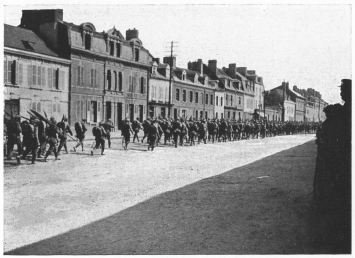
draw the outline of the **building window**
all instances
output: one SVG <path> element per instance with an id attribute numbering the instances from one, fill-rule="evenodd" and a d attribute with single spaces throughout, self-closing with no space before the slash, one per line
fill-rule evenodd
<path id="1" fill-rule="evenodd" d="M 195 103 L 198 103 L 198 92 L 195 92 Z"/>
<path id="2" fill-rule="evenodd" d="M 89 34 L 85 34 L 85 49 L 90 50 L 91 48 L 91 35 Z"/>
<path id="3" fill-rule="evenodd" d="M 120 43 L 116 43 L 116 56 L 119 57 L 121 56 L 121 44 Z"/>
<path id="4" fill-rule="evenodd" d="M 213 95 L 211 95 L 210 98 L 210 105 L 213 105 Z"/>
<path id="5" fill-rule="evenodd" d="M 239 97 L 239 105 L 241 105 L 241 97 Z"/>
<path id="6" fill-rule="evenodd" d="M 223 106 L 223 97 L 221 97 L 221 106 Z"/>
<path id="7" fill-rule="evenodd" d="M 207 93 L 205 96 L 205 102 L 207 106 L 208 104 L 208 99 L 209 95 Z"/>
<path id="8" fill-rule="evenodd" d="M 22 68 L 23 70 L 22 64 L 15 60 L 13 61 L 8 61 L 4 60 L 4 83 L 15 84 L 22 84 L 22 79 L 23 73 Z"/>
<path id="9" fill-rule="evenodd" d="M 131 76 L 129 76 L 129 92 L 133 92 L 133 77 Z"/>
<path id="10" fill-rule="evenodd" d="M 111 83 L 112 77 L 111 79 L 112 75 L 111 77 L 111 72 L 109 69 L 107 72 L 107 89 L 110 90 L 111 90 Z"/>
<path id="11" fill-rule="evenodd" d="M 110 55 L 113 56 L 114 56 L 114 42 L 112 41 L 109 42 L 110 50 Z"/>
<path id="12" fill-rule="evenodd" d="M 123 82 L 122 73 L 120 72 L 119 71 L 118 80 L 119 91 L 122 91 L 123 86 Z"/>
<path id="13" fill-rule="evenodd" d="M 230 119 L 230 111 L 228 111 L 228 119 Z"/>
<path id="14" fill-rule="evenodd" d="M 117 73 L 115 70 L 113 73 L 114 88 L 115 91 L 119 90 L 118 89 L 117 77 Z"/>
<path id="15" fill-rule="evenodd" d="M 226 106 L 228 106 L 228 101 L 229 97 L 228 99 L 229 95 L 227 93 L 226 95 Z"/>
<path id="16" fill-rule="evenodd" d="M 196 114 L 195 116 L 197 120 L 198 118 L 198 110 L 196 110 L 196 113 L 195 111 Z"/>
<path id="17" fill-rule="evenodd" d="M 141 80 L 140 85 L 141 83 L 140 88 L 140 93 L 143 94 L 145 93 L 145 78 L 143 77 L 141 77 Z"/>
<path id="18" fill-rule="evenodd" d="M 236 118 L 236 114 L 237 113 L 233 112 L 233 120 L 237 119 Z"/>
<path id="19" fill-rule="evenodd" d="M 214 118 L 218 119 L 218 112 L 216 112 L 216 117 Z"/>
<path id="20" fill-rule="evenodd" d="M 216 98 L 215 105 L 218 106 L 218 96 L 216 96 Z"/>
<path id="21" fill-rule="evenodd" d="M 182 112 L 182 117 L 185 118 L 186 116 L 186 110 L 181 110 Z"/>
<path id="22" fill-rule="evenodd" d="M 193 101 L 193 91 L 190 91 L 190 103 L 194 102 Z"/>
<path id="23" fill-rule="evenodd" d="M 230 99 L 230 104 L 233 108 L 233 96 L 231 94 Z"/>
<path id="24" fill-rule="evenodd" d="M 203 111 L 200 111 L 200 119 L 204 118 L 203 117 Z"/>
<path id="25" fill-rule="evenodd" d="M 186 79 L 186 74 L 183 73 L 182 76 L 182 80 L 185 81 Z"/>
<path id="26" fill-rule="evenodd" d="M 180 90 L 178 89 L 176 89 L 176 101 L 179 101 L 180 98 L 179 93 L 180 95 Z"/>
<path id="27" fill-rule="evenodd" d="M 134 53 L 135 51 L 135 61 L 138 62 L 139 60 L 139 49 L 135 49 Z"/>
<path id="28" fill-rule="evenodd" d="M 186 102 L 186 90 L 184 90 L 182 92 L 183 94 L 182 99 L 183 97 L 183 102 Z"/>
<path id="29" fill-rule="evenodd" d="M 204 102 L 204 94 L 203 93 L 199 94 L 201 95 L 201 104 L 205 103 Z"/>

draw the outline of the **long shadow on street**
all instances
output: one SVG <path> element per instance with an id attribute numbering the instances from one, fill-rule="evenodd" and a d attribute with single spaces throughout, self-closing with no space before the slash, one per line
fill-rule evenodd
<path id="1" fill-rule="evenodd" d="M 276 154 L 216 176 L 208 178 L 173 191 L 163 193 L 118 213 L 66 233 L 13 250 L 7 254 L 146 254 L 306 254 L 331 252 L 319 240 L 319 233 L 323 230 L 314 213 L 312 203 L 312 185 L 315 166 L 316 147 L 313 141 Z"/>

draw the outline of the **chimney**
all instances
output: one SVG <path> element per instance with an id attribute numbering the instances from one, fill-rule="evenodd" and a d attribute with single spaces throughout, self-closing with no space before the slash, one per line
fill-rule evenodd
<path id="1" fill-rule="evenodd" d="M 237 68 L 235 63 L 231 63 L 233 64 L 229 64 L 228 74 L 231 78 L 235 79 L 236 77 Z"/>
<path id="2" fill-rule="evenodd" d="M 197 64 L 197 70 L 202 76 L 203 74 L 203 64 L 202 59 L 198 59 Z"/>
<path id="3" fill-rule="evenodd" d="M 190 62 L 188 62 L 188 66 L 187 66 L 189 70 L 193 70 L 193 64 Z"/>
<path id="4" fill-rule="evenodd" d="M 237 72 L 241 74 L 242 76 L 246 77 L 247 69 L 247 67 L 237 67 Z"/>
<path id="5" fill-rule="evenodd" d="M 215 76 L 217 73 L 217 60 L 209 60 L 208 63 L 208 67 L 211 73 L 212 72 Z"/>
<path id="6" fill-rule="evenodd" d="M 22 11 L 22 15 L 20 27 L 28 29 L 39 32 L 39 26 L 45 24 L 50 23 L 54 23 L 58 21 L 61 22 L 63 21 L 63 10 L 61 9 L 47 9 L 43 10 L 24 10 Z"/>
<path id="7" fill-rule="evenodd" d="M 134 28 L 135 29 L 130 30 L 129 28 L 126 32 L 126 40 L 128 41 L 134 38 L 138 38 L 139 32 L 139 31 Z"/>
<path id="8" fill-rule="evenodd" d="M 255 75 L 256 73 L 256 71 L 254 70 L 247 70 L 247 73 L 250 75 Z"/>
<path id="9" fill-rule="evenodd" d="M 172 67 L 170 68 L 176 68 L 176 58 L 174 55 L 172 58 L 172 65 L 170 61 L 171 61 L 171 57 L 169 55 L 168 57 L 164 57 L 163 59 L 163 63 L 168 64 Z"/>
<path id="10" fill-rule="evenodd" d="M 263 84 L 263 77 L 258 77 L 258 82 L 261 84 Z"/>
<path id="11" fill-rule="evenodd" d="M 160 58 L 153 58 L 153 61 L 157 63 L 159 66 L 160 62 Z"/>

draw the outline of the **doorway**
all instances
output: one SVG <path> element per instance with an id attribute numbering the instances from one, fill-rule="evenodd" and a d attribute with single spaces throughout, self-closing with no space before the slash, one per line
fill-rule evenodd
<path id="1" fill-rule="evenodd" d="M 143 105 L 139 105 L 139 118 L 140 122 L 143 122 Z"/>
<path id="2" fill-rule="evenodd" d="M 109 102 L 106 102 L 106 121 L 109 119 L 111 119 L 112 111 L 111 102 L 107 101 Z"/>

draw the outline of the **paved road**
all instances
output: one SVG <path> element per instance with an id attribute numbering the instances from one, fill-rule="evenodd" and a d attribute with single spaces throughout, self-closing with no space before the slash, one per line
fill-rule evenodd
<path id="1" fill-rule="evenodd" d="M 99 155 L 90 156 L 80 152 L 62 156 L 60 161 L 17 166 L 5 165 L 4 182 L 5 252 L 17 248 L 13 253 L 32 254 L 228 254 L 277 253 L 313 253 L 318 252 L 308 243 L 313 234 L 309 234 L 309 215 L 315 154 L 314 135 L 297 135 L 246 141 L 201 145 L 176 149 L 171 146 L 157 148 L 154 152 L 148 152 L 142 144 L 132 145 L 129 151 L 119 150 L 119 142 L 103 156 Z"/>

